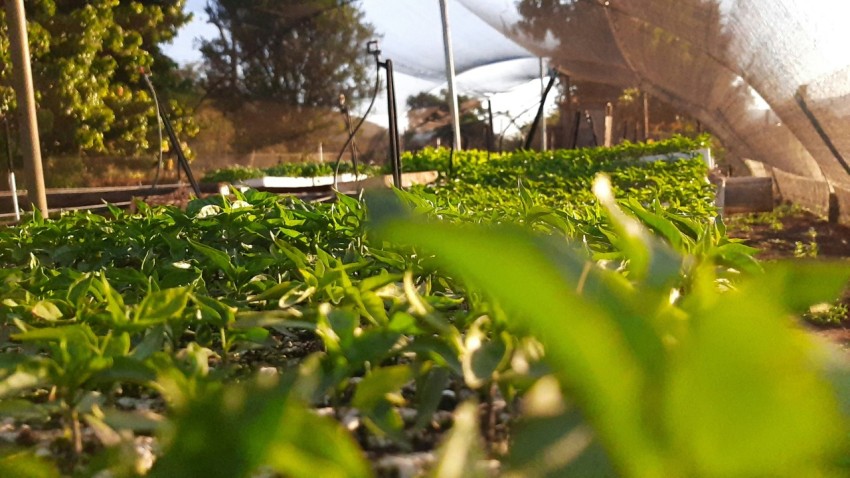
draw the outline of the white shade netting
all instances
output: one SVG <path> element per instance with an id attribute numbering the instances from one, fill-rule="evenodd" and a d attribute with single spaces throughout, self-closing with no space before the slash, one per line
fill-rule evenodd
<path id="1" fill-rule="evenodd" d="M 449 2 L 456 67 L 461 80 L 483 66 L 540 55 L 573 79 L 609 84 L 623 88 L 637 86 L 700 121 L 718 136 L 730 151 L 791 173 L 846 186 L 850 185 L 846 158 L 850 158 L 850 55 L 845 51 L 850 42 L 850 30 L 844 25 L 850 16 L 850 7 L 842 0 L 618 0 L 457 0 Z M 399 65 L 399 71 L 439 83 L 445 78 L 439 13 L 437 2 L 364 0 L 367 16 L 370 8 L 394 9 L 393 22 L 375 26 L 384 33 L 384 48 Z M 526 64 L 508 80 L 499 75 L 478 74 L 462 84 L 465 92 L 497 91 L 534 77 L 532 65 Z"/>

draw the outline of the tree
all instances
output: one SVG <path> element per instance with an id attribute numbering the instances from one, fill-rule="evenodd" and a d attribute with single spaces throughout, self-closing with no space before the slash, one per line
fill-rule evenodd
<path id="1" fill-rule="evenodd" d="M 223 111 L 233 116 L 240 143 L 237 148 L 245 150 L 282 141 L 298 147 L 310 142 L 309 136 L 327 125 L 328 109 L 337 107 L 339 95 L 344 94 L 349 100 L 366 96 L 371 82 L 364 45 L 374 34 L 371 26 L 363 22 L 363 13 L 349 0 L 213 0 L 206 8 L 210 21 L 219 31 L 218 38 L 202 41 L 207 93 Z"/>
<path id="2" fill-rule="evenodd" d="M 156 125 L 156 113 L 153 101 L 140 79 L 140 68 L 152 70 L 154 83 L 164 92 L 174 91 L 181 85 L 174 75 L 177 65 L 163 54 L 159 45 L 172 39 L 179 28 L 191 18 L 183 10 L 184 0 L 154 0 L 123 2 L 116 0 L 35 0 L 27 2 L 28 27 L 42 147 L 47 153 L 70 153 L 124 155 L 138 155 L 150 147 Z M 16 107 L 11 81 L 11 67 L 8 34 L 5 24 L 5 12 L 0 12 L 3 27 L 0 31 L 0 107 L 5 115 Z M 178 102 L 172 102 L 176 130 L 191 135 L 197 130 Z"/>

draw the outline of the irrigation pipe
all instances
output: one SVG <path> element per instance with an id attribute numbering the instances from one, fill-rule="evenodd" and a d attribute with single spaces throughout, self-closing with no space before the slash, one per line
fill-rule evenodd
<path id="1" fill-rule="evenodd" d="M 359 121 L 354 129 L 350 133 L 346 141 L 340 151 L 335 161 L 333 179 L 333 189 L 336 190 L 340 163 L 343 156 L 346 150 L 365 121 L 372 109 L 376 100 L 380 84 L 380 68 L 376 63 L 376 76 L 374 90 L 368 107 L 365 113 Z"/>
<path id="2" fill-rule="evenodd" d="M 163 164 L 163 149 L 162 145 L 163 141 L 162 128 L 162 119 L 160 115 L 160 107 L 157 94 L 151 82 L 149 81 L 144 81 L 152 95 L 155 106 L 158 130 L 158 147 L 159 151 L 158 158 L 157 167 L 154 180 L 152 184 L 151 191 L 152 192 L 157 188 Z M 144 72 L 142 72 L 143 76 Z M 145 78 L 147 80 L 146 75 Z"/>

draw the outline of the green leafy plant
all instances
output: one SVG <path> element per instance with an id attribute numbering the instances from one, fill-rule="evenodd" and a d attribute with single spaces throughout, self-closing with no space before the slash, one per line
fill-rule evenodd
<path id="1" fill-rule="evenodd" d="M 819 247 L 817 243 L 817 231 L 813 228 L 809 228 L 807 235 L 810 239 L 806 243 L 799 241 L 795 242 L 794 256 L 798 258 L 816 258 L 819 253 Z"/>
<path id="2" fill-rule="evenodd" d="M 620 211 L 603 187 L 598 193 L 633 262 L 640 265 L 629 281 L 588 261 L 587 256 L 521 230 L 477 228 L 387 219 L 380 228 L 388 239 L 418 245 L 437 255 L 444 264 L 500 303 L 517 319 L 511 327 L 540 337 L 546 347 L 546 357 L 567 398 L 585 418 L 572 427 L 553 419 L 545 434 L 520 436 L 534 444 L 522 449 L 541 457 L 574 434 L 589 430 L 614 468 L 626 476 L 721 476 L 763 474 L 792 476 L 817 470 L 837 474 L 846 425 L 826 376 L 811 367 L 813 347 L 781 317 L 810 303 L 837 295 L 850 277 L 846 269 L 825 265 L 795 266 L 781 265 L 738 286 L 736 292 L 720 292 L 712 267 L 699 266 L 685 273 L 695 275 L 694 287 L 678 307 L 668 300 L 685 262 Z M 524 476 L 551 474 L 546 461 L 520 457 Z M 564 402 L 551 397 L 550 416 L 575 413 Z M 575 472 L 592 473 L 591 467 Z"/>
<path id="3" fill-rule="evenodd" d="M 813 305 L 806 311 L 802 315 L 803 319 L 813 324 L 821 326 L 833 326 L 840 325 L 848 319 L 848 305 L 841 301 L 834 301 L 830 303 L 821 303 Z"/>
<path id="4" fill-rule="evenodd" d="M 39 108 L 39 128 L 44 150 L 55 153 L 89 153 L 139 156 L 142 151 L 159 148 L 156 143 L 156 112 L 153 99 L 141 81 L 140 68 L 153 69 L 153 80 L 161 90 L 180 91 L 181 87 L 176 73 L 177 65 L 164 55 L 159 45 L 175 37 L 179 28 L 192 18 L 183 8 L 184 0 L 161 3 L 118 3 L 106 0 L 79 2 L 64 0 L 42 0 L 28 5 L 27 14 L 33 75 Z M 167 101 L 174 126 L 180 136 L 195 136 L 197 127 L 179 98 Z M 1 72 L 0 102 L 5 110 L 16 107 L 9 70 Z M 0 54 L 3 64 L 10 65 L 11 49 L 4 29 Z"/>
<path id="5" fill-rule="evenodd" d="M 637 157 L 697 146 L 678 138 L 669 143 L 543 154 L 524 152 L 489 158 L 481 152 L 458 153 L 454 177 L 364 203 L 340 194 L 335 202 L 314 204 L 252 190 L 194 200 L 184 210 L 138 204 L 133 212 L 110 208 L 111 218 L 83 212 L 48 220 L 36 213 L 19 226 L 0 228 L 0 383 L 5 389 L 0 407 L 28 409 L 9 425 L 61 429 L 82 453 L 71 465 L 61 456 L 49 456 L 65 473 L 168 476 L 201 475 L 244 476 L 266 472 L 298 477 L 317 469 L 368 477 L 362 451 L 378 454 L 421 449 L 444 439 L 433 474 L 477 475 L 481 453 L 506 454 L 503 471 L 524 477 L 582 470 L 588 474 L 679 475 L 792 474 L 806 464 L 829 473 L 843 452 L 843 421 L 804 340 L 787 327 L 789 318 L 831 298 L 846 273 L 820 266 L 763 266 L 751 259 L 754 250 L 728 238 L 699 158 L 643 163 Z M 153 438 L 162 452 L 150 472 L 134 466 L 135 439 Z M 422 165 L 448 160 L 444 150 L 420 154 Z M 599 172 L 609 175 L 609 186 L 591 187 Z M 496 444 L 510 434 L 509 453 Z M 798 434 L 794 449 L 785 428 Z M 490 447 L 480 445 L 479 423 Z"/>
<path id="6" fill-rule="evenodd" d="M 265 175 L 264 171 L 258 168 L 250 167 L 236 166 L 234 167 L 218 169 L 208 172 L 202 177 L 201 181 L 208 183 L 217 183 L 221 182 L 236 183 L 243 180 L 262 177 Z"/>
<path id="7" fill-rule="evenodd" d="M 5 355 L 4 377 L 0 383 L 0 397 L 15 397 L 46 385 L 52 387 L 45 408 L 59 410 L 77 453 L 82 453 L 82 439 L 80 429 L 80 413 L 86 409 L 83 404 L 94 397 L 89 393 L 100 384 L 111 384 L 119 381 L 145 384 L 154 378 L 152 371 L 130 357 L 130 337 L 126 332 L 108 333 L 100 338 L 85 323 L 55 327 L 30 329 L 10 337 L 25 344 L 31 343 L 46 351 L 46 355 L 32 354 Z"/>
<path id="8" fill-rule="evenodd" d="M 350 437 L 329 419 L 316 416 L 299 402 L 289 383 L 277 384 L 273 378 L 268 377 L 240 385 L 231 385 L 198 397 L 181 408 L 175 418 L 175 429 L 172 436 L 166 438 L 169 447 L 148 476 L 155 477 L 194 476 L 243 477 L 264 469 L 294 477 L 312 477 L 319 469 L 324 476 L 341 477 L 367 477 L 371 475 L 369 468 Z M 219 437 L 212 441 L 208 440 L 211 436 Z"/>

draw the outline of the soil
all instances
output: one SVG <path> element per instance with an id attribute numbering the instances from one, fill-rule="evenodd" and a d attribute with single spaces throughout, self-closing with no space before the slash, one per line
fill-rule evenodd
<path id="1" fill-rule="evenodd" d="M 481 404 L 482 430 L 490 456 L 503 456 L 506 452 L 512 422 L 517 416 L 516 404 L 505 400 L 495 388 L 485 393 L 470 390 L 461 383 L 453 382 L 443 393 L 443 398 L 429 425 L 417 430 L 408 427 L 406 436 L 409 447 L 403 449 L 394 443 L 376 438 L 368 432 L 362 417 L 346 403 L 324 404 L 317 409 L 317 413 L 337 418 L 354 436 L 366 453 L 379 477 L 413 476 L 435 462 L 434 450 L 453 421 L 452 411 L 457 404 L 471 398 L 477 398 Z M 758 249 L 757 257 L 764 261 L 813 258 L 846 261 L 850 266 L 850 227 L 830 223 L 824 218 L 800 209 L 781 207 L 772 213 L 748 215 L 733 215 L 725 218 L 729 236 Z M 238 351 L 232 358 L 231 367 L 247 370 L 259 370 L 263 373 L 276 373 L 321 348 L 321 342 L 309 332 L 285 333 L 274 332 L 270 339 L 274 344 L 267 349 Z M 66 467 L 63 471 L 70 472 L 75 462 L 71 444 L 56 423 L 29 426 L 10 419 L 2 419 L 0 423 L 0 443 L 13 443 L 33 448 L 39 455 L 57 457 Z M 165 412 L 165 405 L 159 396 L 131 392 L 115 400 L 121 410 L 141 411 L 159 415 Z M 839 345 L 850 356 L 850 320 L 846 317 L 839 325 L 807 325 L 814 334 Z M 141 435 L 134 438 L 138 465 L 145 469 L 152 464 L 157 446 L 153 437 Z M 184 208 L 191 195 L 187 187 L 170 195 L 147 198 L 148 204 L 172 204 Z M 82 438 L 86 458 L 99 449 L 100 438 L 86 427 Z M 404 409 L 399 411 L 406 424 L 416 419 L 416 409 Z M 850 306 L 850 292 L 843 300 Z M 494 470 L 498 468 L 498 462 L 490 461 Z"/>
<path id="2" fill-rule="evenodd" d="M 185 209 L 188 203 L 194 198 L 194 194 L 191 188 L 188 185 L 184 184 L 173 192 L 168 194 L 150 196 L 138 198 L 150 206 L 170 205 Z M 135 204 L 131 204 L 131 211 L 135 211 Z M 210 194 L 206 194 L 201 196 L 206 198 Z"/>
<path id="3" fill-rule="evenodd" d="M 802 260 L 815 258 L 836 261 L 845 261 L 850 267 L 850 227 L 829 222 L 826 218 L 802 209 L 785 206 L 781 206 L 771 213 L 731 215 L 725 218 L 728 235 L 758 249 L 757 258 L 763 261 L 786 260 Z M 836 344 L 850 356 L 850 317 L 846 313 L 841 323 L 822 324 L 804 323 L 814 334 Z M 850 308 L 850 286 L 840 301 Z"/>
<path id="4" fill-rule="evenodd" d="M 804 247 L 813 243 L 817 245 L 817 258 L 850 258 L 850 227 L 838 224 L 829 223 L 827 219 L 805 210 L 785 208 L 766 214 L 733 215 L 726 218 L 728 236 L 733 238 L 742 239 L 744 243 L 759 249 L 758 258 L 762 260 L 772 260 L 794 258 L 799 244 Z M 803 254 L 799 251 L 798 256 Z"/>

